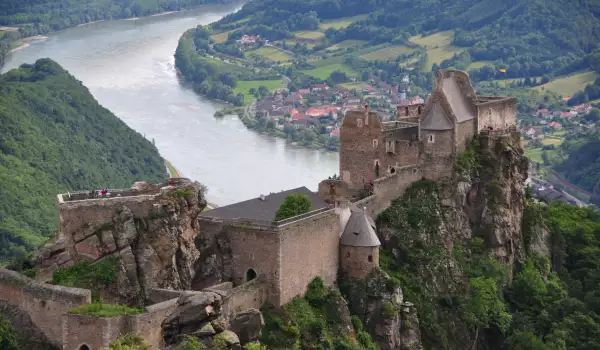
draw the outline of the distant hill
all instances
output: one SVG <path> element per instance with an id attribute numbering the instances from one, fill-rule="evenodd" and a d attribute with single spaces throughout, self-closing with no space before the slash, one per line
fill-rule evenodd
<path id="1" fill-rule="evenodd" d="M 55 204 L 55 195 L 68 190 L 84 190 L 109 186 L 111 188 L 128 187 L 137 180 L 157 181 L 167 177 L 163 160 L 153 144 L 131 129 L 108 110 L 99 105 L 87 88 L 56 63 L 48 59 L 40 59 L 33 65 L 23 65 L 0 76 L 0 258 L 18 256 L 40 244 L 57 228 L 58 214 Z"/>
<path id="2" fill-rule="evenodd" d="M 507 77 L 539 77 L 545 75 L 561 75 L 590 67 L 584 58 L 600 47 L 600 2 L 593 0 L 437 0 L 420 1 L 416 0 L 318 0 L 303 2 L 292 0 L 256 0 L 247 4 L 237 13 L 229 15 L 216 24 L 215 28 L 235 29 L 243 26 L 245 31 L 251 34 L 255 32 L 273 40 L 293 38 L 294 32 L 327 28 L 324 39 L 331 44 L 360 39 L 371 44 L 391 43 L 413 47 L 422 46 L 413 38 L 449 30 L 452 47 L 447 50 L 446 62 L 437 62 L 443 68 L 451 66 L 461 69 L 472 69 L 474 77 L 483 79 L 497 71 L 492 67 L 500 65 L 508 67 Z M 436 47 L 426 47 L 429 55 L 439 55 L 441 52 L 429 52 Z M 340 18 L 349 19 L 345 25 L 342 21 L 331 22 Z M 431 56 L 429 61 L 425 70 L 431 69 Z"/>

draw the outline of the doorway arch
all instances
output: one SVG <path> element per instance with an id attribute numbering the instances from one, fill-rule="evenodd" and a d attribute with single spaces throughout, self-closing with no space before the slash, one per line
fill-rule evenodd
<path id="1" fill-rule="evenodd" d="M 91 350 L 91 349 L 87 344 L 83 344 L 79 346 L 77 350 Z"/>
<path id="2" fill-rule="evenodd" d="M 248 268 L 250 269 L 247 269 L 244 275 L 244 283 L 247 282 L 248 282 L 256 278 L 257 277 L 257 273 L 256 272 L 253 268 Z"/>

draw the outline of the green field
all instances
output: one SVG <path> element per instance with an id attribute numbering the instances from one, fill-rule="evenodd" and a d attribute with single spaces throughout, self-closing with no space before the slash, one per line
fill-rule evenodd
<path id="1" fill-rule="evenodd" d="M 472 62 L 467 68 L 467 70 L 473 69 L 477 69 L 481 68 L 485 66 L 493 66 L 494 61 L 475 61 L 477 62 Z"/>
<path id="2" fill-rule="evenodd" d="M 364 83 L 360 82 L 356 82 L 354 83 L 346 83 L 338 84 L 341 86 L 348 89 L 355 89 L 360 91 Z"/>
<path id="3" fill-rule="evenodd" d="M 341 42 L 327 48 L 326 50 L 329 51 L 334 51 L 340 49 L 346 49 L 352 47 L 362 46 L 366 44 L 367 42 L 368 41 L 358 40 L 345 40 Z"/>
<path id="4" fill-rule="evenodd" d="M 396 46 L 391 46 L 362 55 L 360 58 L 370 61 L 375 60 L 392 60 L 396 59 L 399 55 L 407 54 L 415 50 L 411 48 L 403 45 L 394 45 Z"/>
<path id="5" fill-rule="evenodd" d="M 562 139 L 554 138 L 545 138 L 542 140 L 542 144 L 545 145 L 558 145 L 562 143 L 563 141 Z"/>
<path id="6" fill-rule="evenodd" d="M 235 30 L 231 30 L 229 31 L 218 33 L 211 35 L 211 39 L 216 43 L 223 43 L 227 41 L 229 33 L 233 32 Z"/>
<path id="7" fill-rule="evenodd" d="M 285 52 L 277 48 L 268 46 L 264 46 L 259 49 L 254 51 L 249 51 L 256 54 L 264 58 L 269 60 L 278 62 L 279 61 L 286 61 L 291 60 L 291 56 Z"/>
<path id="8" fill-rule="evenodd" d="M 331 64 L 319 67 L 314 69 L 301 71 L 305 74 L 321 79 L 325 80 L 329 77 L 331 73 L 337 70 L 345 72 L 349 76 L 354 76 L 358 73 L 350 67 L 344 64 L 336 63 L 335 64 Z"/>
<path id="9" fill-rule="evenodd" d="M 454 33 L 451 29 L 447 31 L 444 31 L 422 37 L 423 36 L 415 36 L 410 38 L 409 40 L 414 43 L 424 47 L 431 48 L 449 46 L 454 38 Z"/>
<path id="10" fill-rule="evenodd" d="M 301 45 L 303 44 L 306 44 L 308 49 L 312 49 L 315 45 L 316 47 L 316 43 L 303 41 L 299 40 L 301 41 L 294 40 L 296 39 L 288 39 L 284 40 L 279 42 L 281 43 L 284 41 L 288 47 L 289 48 L 291 48 L 295 46 L 298 41 Z"/>
<path id="11" fill-rule="evenodd" d="M 541 157 L 542 151 L 542 149 L 540 148 L 537 148 L 533 149 L 525 149 L 525 156 L 534 162 L 543 163 L 543 161 Z"/>
<path id="12" fill-rule="evenodd" d="M 588 71 L 566 76 L 553 80 L 546 84 L 536 87 L 535 89 L 541 90 L 543 86 L 543 89 L 551 91 L 563 96 L 571 96 L 578 91 L 583 90 L 587 84 L 591 83 L 599 76 L 594 72 Z"/>
<path id="13" fill-rule="evenodd" d="M 415 36 L 409 39 L 410 41 L 427 49 L 428 61 L 426 69 L 429 70 L 434 63 L 438 64 L 447 59 L 452 58 L 454 54 L 464 51 L 465 50 L 451 45 L 454 36 L 454 31 L 449 30 L 422 37 L 423 36 Z"/>
<path id="14" fill-rule="evenodd" d="M 252 72 L 249 68 L 243 67 L 237 65 L 224 62 L 220 60 L 204 56 L 198 56 L 200 60 L 201 59 L 207 61 L 219 67 L 219 70 L 223 72 L 238 73 L 250 73 Z"/>
<path id="15" fill-rule="evenodd" d="M 279 80 L 267 80 L 245 81 L 238 81 L 235 90 L 234 88 L 235 93 L 244 93 L 244 102 L 249 105 L 255 97 L 248 92 L 252 88 L 257 89 L 261 86 L 265 86 L 269 91 L 272 91 L 284 88 L 285 86 L 284 81 L 277 79 Z"/>
<path id="16" fill-rule="evenodd" d="M 325 35 L 324 33 L 317 31 L 300 31 L 293 34 L 298 38 L 308 40 L 318 40 L 322 39 Z"/>
<path id="17" fill-rule="evenodd" d="M 338 18 L 340 19 L 329 20 L 322 22 L 319 26 L 320 29 L 325 30 L 329 28 L 339 29 L 348 27 L 348 26 L 354 22 L 364 19 L 368 18 L 367 17 L 366 15 L 361 15 L 357 16 L 349 17 Z"/>

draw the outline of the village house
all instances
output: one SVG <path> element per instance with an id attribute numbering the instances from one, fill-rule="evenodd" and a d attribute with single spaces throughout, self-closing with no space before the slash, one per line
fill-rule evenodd
<path id="1" fill-rule="evenodd" d="M 313 85 L 312 86 L 312 91 L 320 91 L 329 90 L 329 86 L 326 84 L 315 84 Z"/>
<path id="2" fill-rule="evenodd" d="M 557 122 L 552 122 L 548 123 L 548 126 L 553 128 L 557 130 L 563 129 L 562 128 L 562 127 L 561 123 Z"/>
<path id="3" fill-rule="evenodd" d="M 236 41 L 237 42 L 244 45 L 250 44 L 254 44 L 260 37 L 259 35 L 254 36 L 244 35 L 243 34 L 242 38 Z"/>

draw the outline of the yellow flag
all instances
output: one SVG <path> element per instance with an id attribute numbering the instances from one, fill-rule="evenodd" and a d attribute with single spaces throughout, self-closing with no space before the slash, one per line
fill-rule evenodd
<path id="1" fill-rule="evenodd" d="M 507 70 L 503 68 L 498 70 L 500 71 L 498 72 L 506 73 Z"/>

